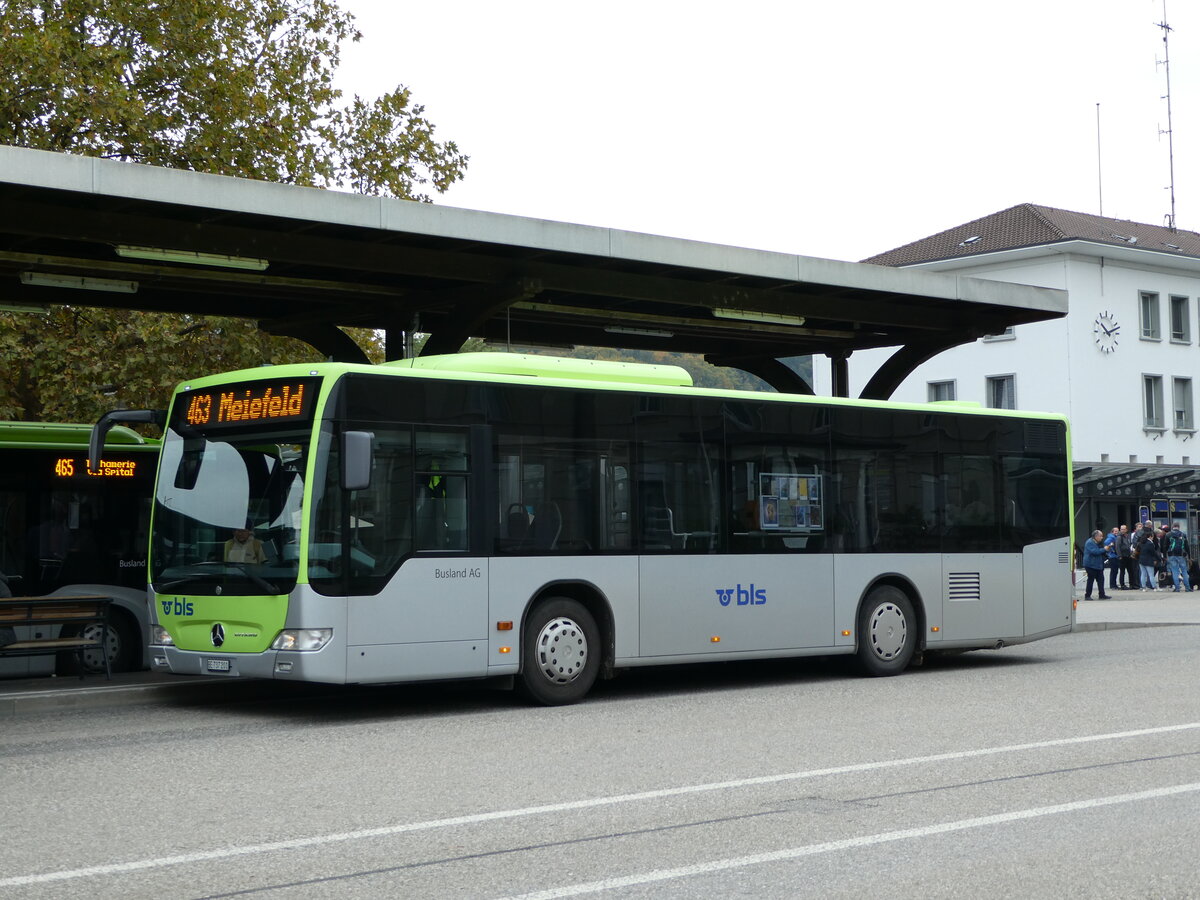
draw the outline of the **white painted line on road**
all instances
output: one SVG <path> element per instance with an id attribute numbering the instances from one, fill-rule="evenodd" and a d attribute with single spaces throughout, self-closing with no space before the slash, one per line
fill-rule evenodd
<path id="1" fill-rule="evenodd" d="M 1131 803 L 1200 791 L 1200 782 L 1182 785 L 1027 809 L 933 825 L 802 846 L 759 854 L 725 859 L 560 887 L 520 895 L 506 900 L 552 900 L 648 884 L 776 862 L 918 838 L 1120 804 Z"/>
<path id="2" fill-rule="evenodd" d="M 488 812 L 244 846 L 220 848 L 213 850 L 34 874 L 0 877 L 0 887 L 6 887 L 130 873 L 138 871 L 287 850 L 291 850 L 463 825 L 471 825 L 503 820 L 709 792 L 925 764 L 962 760 L 986 756 L 1174 733 L 1200 729 L 1200 721 L 1104 734 L 1083 736 L 856 764 L 653 790 L 641 792 Z"/>

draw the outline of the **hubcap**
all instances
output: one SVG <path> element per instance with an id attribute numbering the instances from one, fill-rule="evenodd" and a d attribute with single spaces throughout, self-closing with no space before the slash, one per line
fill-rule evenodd
<path id="1" fill-rule="evenodd" d="M 575 621 L 565 617 L 557 617 L 547 622 L 536 637 L 536 651 L 539 668 L 548 680 L 557 684 L 567 684 L 573 682 L 580 674 L 586 665 L 588 650 L 586 638 L 582 629 Z"/>
<path id="2" fill-rule="evenodd" d="M 120 639 L 115 628 L 110 625 L 107 629 L 106 637 L 107 653 L 110 666 L 117 661 L 120 651 Z M 102 651 L 98 648 L 83 651 L 82 657 L 85 667 L 94 671 L 104 671 L 104 657 Z M 93 623 L 85 626 L 82 632 L 82 637 L 90 639 L 100 638 L 101 626 Z"/>
<path id="3" fill-rule="evenodd" d="M 903 611 L 895 604 L 885 603 L 876 608 L 871 617 L 869 628 L 869 636 L 874 653 L 882 660 L 890 660 L 896 657 L 904 647 L 906 642 L 907 624 Z"/>

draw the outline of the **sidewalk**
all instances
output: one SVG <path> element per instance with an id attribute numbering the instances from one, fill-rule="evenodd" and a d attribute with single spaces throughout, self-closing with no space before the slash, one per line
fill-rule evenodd
<path id="1" fill-rule="evenodd" d="M 184 677 L 146 671 L 114 675 L 110 682 L 101 675 L 89 675 L 83 681 L 76 677 L 61 677 L 0 680 L 0 720 L 13 715 L 102 708 L 155 703 L 167 698 L 180 698 L 199 703 L 230 699 L 249 699 L 302 686 L 274 682 L 208 677 Z M 1200 624 L 1200 590 L 1189 593 L 1125 591 L 1112 591 L 1109 600 L 1083 601 L 1084 577 L 1076 579 L 1075 596 L 1077 602 L 1075 632 L 1126 628 Z"/>
<path id="2" fill-rule="evenodd" d="M 1086 601 L 1082 598 L 1087 575 L 1081 570 L 1076 570 L 1075 595 L 1077 603 L 1075 632 L 1119 628 L 1176 625 L 1200 625 L 1200 591 L 1176 593 L 1167 588 L 1153 593 L 1136 590 L 1105 590 L 1110 599 Z"/>

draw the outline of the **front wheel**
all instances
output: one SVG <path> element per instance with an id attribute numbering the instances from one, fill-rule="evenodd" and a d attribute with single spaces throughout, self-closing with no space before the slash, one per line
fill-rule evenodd
<path id="1" fill-rule="evenodd" d="M 110 618 L 105 636 L 109 665 L 112 672 L 134 671 L 141 667 L 141 652 L 140 629 L 130 617 L 114 612 Z M 84 671 L 88 673 L 103 673 L 105 669 L 103 652 L 99 647 L 82 651 Z M 81 637 L 95 639 L 101 636 L 102 626 L 98 623 L 91 623 L 81 627 L 68 625 L 61 633 L 62 637 Z M 60 654 L 59 670 L 61 674 L 79 674 L 79 657 L 73 652 L 64 652 Z"/>
<path id="2" fill-rule="evenodd" d="M 917 641 L 916 618 L 910 599 L 901 589 L 889 585 L 883 585 L 871 590 L 860 609 L 857 655 L 860 663 L 868 674 L 878 676 L 899 674 L 907 667 L 913 656 Z"/>
<path id="3" fill-rule="evenodd" d="M 544 705 L 563 705 L 577 702 L 583 698 L 595 682 L 599 670 L 601 650 L 599 632 L 594 619 L 584 606 L 576 601 L 562 597 L 550 599 L 538 605 L 529 616 L 524 629 L 520 686 L 527 698 Z"/>

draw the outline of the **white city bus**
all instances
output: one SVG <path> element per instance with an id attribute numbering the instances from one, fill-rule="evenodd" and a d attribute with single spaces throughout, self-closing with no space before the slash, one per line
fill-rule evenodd
<path id="1" fill-rule="evenodd" d="M 347 683 L 510 677 L 532 699 L 549 705 L 578 701 L 598 678 L 635 665 L 855 653 L 869 674 L 896 674 L 928 652 L 999 647 L 1068 632 L 1073 622 L 1068 424 L 1059 416 L 941 404 L 915 405 L 694 388 L 682 368 L 480 352 L 375 365 L 326 364 L 269 368 L 204 378 L 178 387 L 169 414 L 155 496 L 151 549 L 153 668 L 181 673 Z"/>

